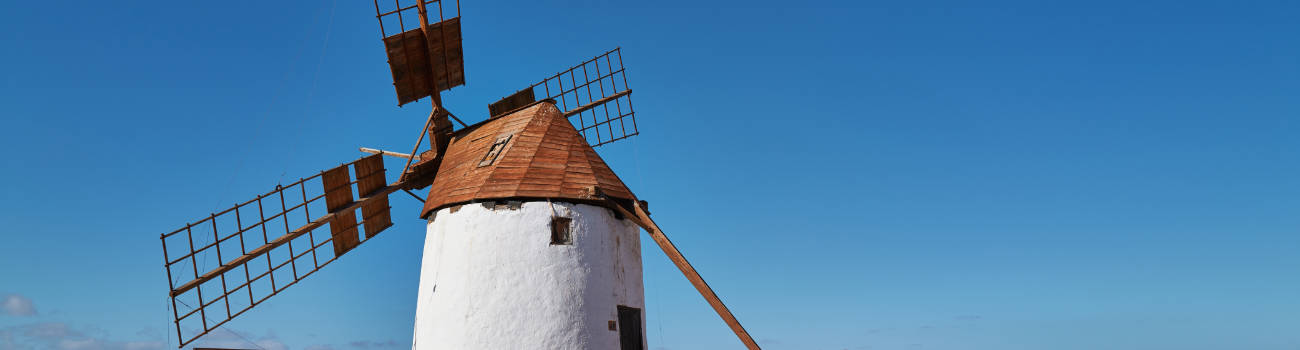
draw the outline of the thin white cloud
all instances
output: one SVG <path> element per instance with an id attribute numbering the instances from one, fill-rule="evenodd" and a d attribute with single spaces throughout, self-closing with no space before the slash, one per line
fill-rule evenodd
<path id="1" fill-rule="evenodd" d="M 33 316 L 37 314 L 37 312 L 31 300 L 21 295 L 15 294 L 11 294 L 0 297 L 0 313 L 12 316 Z"/>
<path id="2" fill-rule="evenodd" d="M 161 341 L 148 340 L 126 341 L 120 341 L 111 339 L 94 329 L 86 330 L 75 329 L 67 324 L 59 322 L 48 322 L 44 323 L 27 324 L 0 328 L 0 350 L 35 349 L 80 350 L 164 350 L 168 347 Z"/>
<path id="3" fill-rule="evenodd" d="M 245 332 L 239 332 L 233 331 L 226 328 L 220 328 L 222 329 L 206 334 L 191 345 L 201 347 L 228 348 L 255 348 L 269 350 L 288 350 L 288 346 L 279 340 L 277 336 L 272 333 L 268 333 L 261 336 L 249 335 Z"/>
<path id="4" fill-rule="evenodd" d="M 363 350 L 374 349 L 398 349 L 403 345 L 395 340 L 379 341 L 362 340 L 360 341 L 353 341 L 348 344 L 352 349 L 359 349 Z"/>

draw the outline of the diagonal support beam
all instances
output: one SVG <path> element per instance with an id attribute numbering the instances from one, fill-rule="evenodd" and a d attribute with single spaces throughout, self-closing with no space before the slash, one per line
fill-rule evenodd
<path id="1" fill-rule="evenodd" d="M 748 349 L 755 350 L 761 349 L 758 345 L 724 304 L 670 240 L 666 236 L 639 204 L 633 204 L 634 212 L 628 210 L 615 201 L 607 199 L 611 207 L 643 228 L 687 278 L 745 345 Z"/>

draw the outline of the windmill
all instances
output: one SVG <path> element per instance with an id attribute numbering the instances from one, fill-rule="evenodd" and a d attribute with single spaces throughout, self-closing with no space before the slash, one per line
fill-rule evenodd
<path id="1" fill-rule="evenodd" d="M 375 8 L 399 106 L 430 97 L 432 108 L 410 153 L 360 148 L 369 155 L 274 189 L 161 236 L 176 335 L 182 348 L 309 276 L 393 225 L 388 196 L 401 190 L 424 203 L 418 216 L 427 221 L 412 348 L 419 349 L 466 348 L 644 348 L 644 292 L 641 273 L 639 230 L 644 229 L 750 350 L 759 346 L 650 217 L 647 203 L 634 195 L 592 148 L 638 135 L 620 48 L 610 50 L 489 104 L 488 118 L 469 126 L 442 106 L 441 92 L 465 84 L 459 0 L 395 0 L 391 6 L 375 0 Z M 394 182 L 388 182 L 383 156 L 397 157 L 404 163 Z M 429 188 L 425 199 L 411 191 Z M 427 137 L 427 150 L 419 152 Z"/>

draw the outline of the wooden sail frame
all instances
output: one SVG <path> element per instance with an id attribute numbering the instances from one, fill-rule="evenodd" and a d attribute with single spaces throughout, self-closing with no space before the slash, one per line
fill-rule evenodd
<path id="1" fill-rule="evenodd" d="M 465 84 L 464 55 L 462 42 L 459 0 L 454 0 L 454 6 L 444 6 L 444 0 L 393 0 L 391 9 L 382 5 L 390 2 L 374 0 L 375 8 L 399 106 L 427 97 L 434 97 L 434 105 L 441 105 L 439 92 Z M 416 14 L 415 23 L 407 23 L 411 14 Z M 396 33 L 390 35 L 389 29 L 395 24 Z"/>
<path id="2" fill-rule="evenodd" d="M 375 154 L 287 185 L 279 185 L 273 190 L 161 236 L 173 313 L 172 317 L 180 347 L 190 343 L 310 275 L 391 225 L 387 195 L 399 189 L 402 184 L 383 185 L 385 176 L 381 155 Z M 330 236 L 316 235 L 315 230 L 330 225 Z M 321 194 L 307 189 L 320 182 Z M 319 248 L 332 243 L 334 250 L 321 252 Z M 363 220 L 358 224 L 354 214 L 360 208 Z M 190 337 L 183 332 L 186 328 L 198 331 Z M 357 235 L 357 226 L 363 226 L 366 235 Z M 354 184 L 362 197 L 353 199 Z M 349 176 L 349 167 L 357 173 L 355 181 Z M 284 233 L 272 239 L 271 233 L 282 229 Z M 295 219 L 301 212 L 302 220 Z"/>
<path id="3" fill-rule="evenodd" d="M 526 106 L 538 100 L 554 100 L 556 105 L 574 125 L 593 148 L 640 134 L 631 100 L 631 90 L 628 85 L 620 47 L 616 48 L 548 77 L 490 105 L 489 112 L 492 117 L 497 117 Z"/>

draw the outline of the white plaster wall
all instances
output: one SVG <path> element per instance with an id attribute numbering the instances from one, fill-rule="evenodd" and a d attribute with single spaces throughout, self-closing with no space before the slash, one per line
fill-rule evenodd
<path id="1" fill-rule="evenodd" d="M 617 220 L 609 209 L 584 204 L 527 202 L 519 209 L 488 209 L 479 204 L 464 205 L 453 213 L 448 207 L 437 211 L 428 225 L 421 268 L 413 349 L 619 349 L 619 332 L 608 330 L 608 321 L 617 320 L 617 304 L 641 308 L 644 322 L 644 296 L 638 228 L 628 220 Z M 550 245 L 552 204 L 557 215 L 572 218 L 572 245 Z"/>

